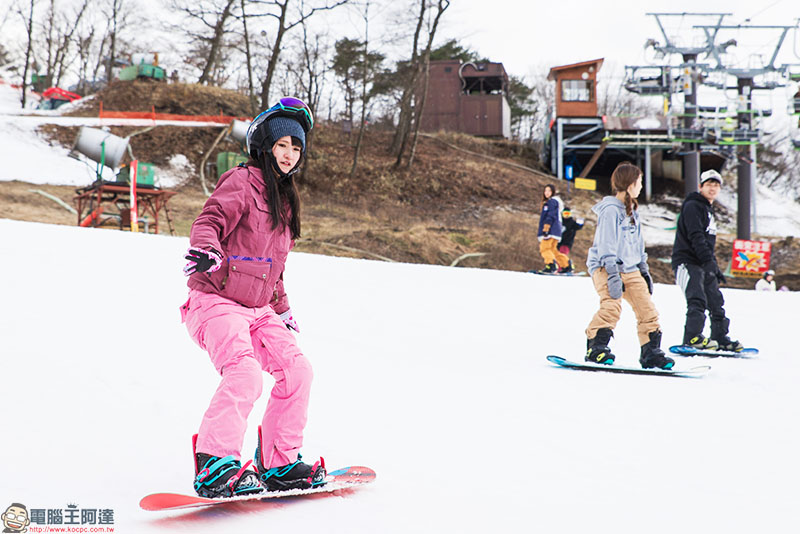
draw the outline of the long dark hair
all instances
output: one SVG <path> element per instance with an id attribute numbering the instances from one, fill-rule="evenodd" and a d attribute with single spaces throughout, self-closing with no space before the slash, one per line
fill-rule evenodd
<path id="1" fill-rule="evenodd" d="M 547 184 L 544 189 L 542 195 L 542 199 L 541 204 L 542 208 L 543 208 L 549 199 L 546 196 L 544 191 L 548 189 L 548 187 L 551 191 L 551 195 L 550 198 L 553 198 L 556 194 L 557 192 L 555 186 L 551 184 Z"/>
<path id="2" fill-rule="evenodd" d="M 631 222 L 634 222 L 632 211 L 638 209 L 638 201 L 627 192 L 628 187 L 636 182 L 643 173 L 637 166 L 627 162 L 622 162 L 614 170 L 611 177 L 611 184 L 614 194 L 621 192 L 625 192 L 625 206 L 627 215 L 631 217 Z"/>
<path id="3" fill-rule="evenodd" d="M 301 208 L 299 194 L 295 180 L 295 173 L 281 177 L 273 167 L 270 154 L 265 150 L 260 152 L 260 157 L 257 162 L 251 158 L 247 165 L 256 165 L 260 168 L 267 190 L 266 199 L 272 221 L 272 229 L 276 229 L 279 225 L 289 227 L 292 239 L 298 239 L 301 234 L 301 225 L 300 214 Z M 302 154 L 297 164 L 298 169 L 302 164 L 304 158 Z M 302 146 L 299 142 L 292 138 L 293 146 Z"/>

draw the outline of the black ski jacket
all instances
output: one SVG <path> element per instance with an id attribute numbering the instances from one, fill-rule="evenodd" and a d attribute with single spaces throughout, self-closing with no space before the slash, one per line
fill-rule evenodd
<path id="1" fill-rule="evenodd" d="M 688 194 L 682 205 L 676 232 L 672 255 L 672 266 L 674 270 L 681 264 L 687 263 L 701 266 L 712 260 L 716 266 L 716 261 L 714 253 L 716 240 L 717 227 L 710 202 L 698 192 Z"/>
<path id="2" fill-rule="evenodd" d="M 579 223 L 572 217 L 567 218 L 562 218 L 562 235 L 560 243 L 559 241 L 559 246 L 566 246 L 571 248 L 573 245 L 577 230 L 583 228 L 584 224 Z"/>

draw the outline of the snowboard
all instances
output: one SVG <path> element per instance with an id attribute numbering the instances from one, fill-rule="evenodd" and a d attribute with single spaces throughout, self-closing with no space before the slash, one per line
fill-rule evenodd
<path id="1" fill-rule="evenodd" d="M 747 358 L 751 358 L 755 356 L 759 353 L 759 350 L 755 348 L 745 348 L 741 351 L 737 352 L 716 350 L 707 350 L 699 349 L 683 345 L 674 345 L 669 348 L 669 351 L 674 354 L 682 356 L 693 356 L 716 357 Z"/>
<path id="2" fill-rule="evenodd" d="M 687 377 L 700 377 L 706 374 L 712 368 L 706 365 L 689 368 L 675 368 L 667 370 L 655 368 L 650 369 L 646 369 L 639 367 L 627 367 L 614 364 L 609 365 L 586 362 L 581 363 L 568 360 L 562 357 L 555 355 L 548 355 L 546 359 L 557 365 L 565 368 L 577 370 L 607 372 L 625 374 L 651 375 L 658 376 Z"/>
<path id="3" fill-rule="evenodd" d="M 207 498 L 198 496 L 172 493 L 156 493 L 145 496 L 139 503 L 142 509 L 152 511 L 170 510 L 212 506 L 231 503 L 249 502 L 288 497 L 298 497 L 315 494 L 321 494 L 354 488 L 373 482 L 376 477 L 375 471 L 367 467 L 359 466 L 350 466 L 326 473 L 326 484 L 306 489 L 299 489 L 265 492 L 258 494 L 227 498 Z"/>
<path id="4" fill-rule="evenodd" d="M 588 273 L 585 271 L 575 271 L 567 273 L 551 272 L 545 272 L 541 270 L 529 270 L 528 273 L 541 275 L 552 276 L 588 276 Z"/>

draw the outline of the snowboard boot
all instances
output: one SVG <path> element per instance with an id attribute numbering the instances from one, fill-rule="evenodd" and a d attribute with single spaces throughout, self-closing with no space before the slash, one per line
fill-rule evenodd
<path id="1" fill-rule="evenodd" d="M 649 334 L 650 341 L 641 347 L 640 362 L 641 366 L 645 369 L 653 368 L 670 369 L 674 366 L 674 360 L 666 356 L 660 347 L 662 334 L 659 329 Z"/>
<path id="2" fill-rule="evenodd" d="M 718 350 L 719 346 L 718 342 L 711 339 L 704 337 L 701 333 L 696 336 L 692 337 L 689 341 L 684 343 L 684 345 L 690 347 L 701 350 Z"/>
<path id="3" fill-rule="evenodd" d="M 572 261 L 573 260 L 569 260 L 569 265 L 563 268 L 559 268 L 558 272 L 562 274 L 568 274 L 573 272 L 574 270 L 574 265 Z"/>
<path id="4" fill-rule="evenodd" d="M 225 498 L 262 493 L 264 489 L 259 482 L 256 473 L 251 469 L 247 469 L 252 462 L 248 461 L 244 466 L 230 455 L 222 458 L 204 453 L 195 453 L 195 466 L 196 474 L 193 487 L 199 496 L 209 498 Z M 196 444 L 197 434 L 193 438 L 193 450 Z"/>
<path id="5" fill-rule="evenodd" d="M 255 455 L 255 465 L 259 481 L 269 491 L 283 491 L 293 489 L 306 489 L 322 486 L 326 483 L 325 479 L 327 474 L 325 468 L 324 459 L 320 458 L 313 466 L 302 462 L 302 458 L 299 454 L 296 462 L 280 467 L 264 468 L 262 458 L 261 428 L 259 425 L 258 444 Z"/>
<path id="6" fill-rule="evenodd" d="M 557 273 L 558 269 L 557 264 L 554 262 L 547 264 L 544 269 L 543 269 L 539 272 L 546 274 L 552 274 Z"/>
<path id="7" fill-rule="evenodd" d="M 736 340 L 732 340 L 726 335 L 716 340 L 718 344 L 718 350 L 723 351 L 740 352 L 745 348 L 740 342 Z"/>
<path id="8" fill-rule="evenodd" d="M 610 350 L 608 345 L 613 334 L 612 330 L 608 328 L 600 328 L 597 332 L 594 338 L 587 340 L 587 350 L 584 361 L 609 365 L 614 364 L 615 356 Z"/>

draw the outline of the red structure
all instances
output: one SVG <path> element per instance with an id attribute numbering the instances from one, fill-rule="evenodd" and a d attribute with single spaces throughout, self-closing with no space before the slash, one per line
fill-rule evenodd
<path id="1" fill-rule="evenodd" d="M 598 112 L 596 93 L 597 74 L 603 63 L 603 58 L 561 66 L 552 67 L 548 75 L 548 80 L 556 82 L 556 117 L 596 117 Z"/>
<path id="2" fill-rule="evenodd" d="M 510 108 L 507 100 L 508 84 L 508 76 L 502 63 L 462 63 L 458 60 L 430 61 L 428 91 L 421 122 L 421 131 L 455 131 L 481 136 L 510 138 Z"/>

